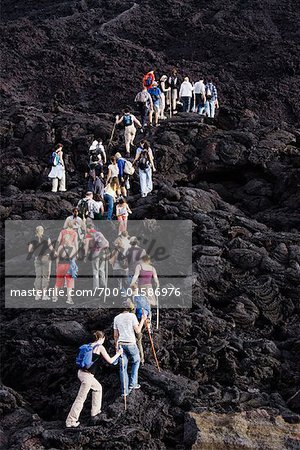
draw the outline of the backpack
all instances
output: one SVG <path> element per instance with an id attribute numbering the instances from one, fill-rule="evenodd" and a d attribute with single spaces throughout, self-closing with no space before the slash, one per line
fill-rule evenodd
<path id="1" fill-rule="evenodd" d="M 86 199 L 81 199 L 79 203 L 78 204 L 78 215 L 83 219 L 87 217 L 88 217 L 89 213 L 89 209 L 88 200 Z"/>
<path id="2" fill-rule="evenodd" d="M 123 123 L 125 127 L 128 126 L 132 125 L 133 121 L 132 123 L 132 118 L 130 114 L 125 114 L 123 117 Z"/>
<path id="3" fill-rule="evenodd" d="M 136 102 L 139 103 L 145 104 L 147 102 L 148 98 L 148 92 L 146 91 L 142 91 L 138 93 L 136 98 Z"/>
<path id="4" fill-rule="evenodd" d="M 49 159 L 49 164 L 52 166 L 57 166 L 57 165 L 59 161 L 57 153 L 54 150 L 51 154 L 51 155 Z"/>
<path id="5" fill-rule="evenodd" d="M 135 170 L 132 163 L 130 161 L 126 160 L 125 162 L 124 169 L 124 173 L 128 175 L 133 175 L 135 171 Z"/>
<path id="6" fill-rule="evenodd" d="M 76 364 L 78 368 L 83 369 L 88 369 L 93 365 L 92 358 L 93 354 L 93 350 L 94 348 L 99 346 L 101 344 L 98 344 L 93 347 L 92 344 L 85 344 L 81 346 L 80 345 L 78 356 L 77 354 L 76 360 Z"/>
<path id="7" fill-rule="evenodd" d="M 139 159 L 139 161 L 138 165 L 139 169 L 143 170 L 145 171 L 149 166 L 150 168 L 150 163 L 149 154 L 147 150 L 143 150 Z"/>
<path id="8" fill-rule="evenodd" d="M 153 79 L 150 73 L 146 78 L 144 82 L 144 85 L 148 87 L 150 87 L 151 86 L 153 82 Z"/>

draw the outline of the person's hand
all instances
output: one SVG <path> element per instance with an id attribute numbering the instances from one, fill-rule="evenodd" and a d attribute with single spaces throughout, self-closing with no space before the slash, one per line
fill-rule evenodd
<path id="1" fill-rule="evenodd" d="M 115 118 L 117 122 L 119 119 L 119 115 L 116 115 Z"/>
<path id="2" fill-rule="evenodd" d="M 143 322 L 147 321 L 147 314 L 146 316 L 145 312 L 143 312 L 142 317 Z"/>
<path id="3" fill-rule="evenodd" d="M 118 350 L 117 354 L 120 356 L 123 354 L 123 348 L 122 347 Z"/>

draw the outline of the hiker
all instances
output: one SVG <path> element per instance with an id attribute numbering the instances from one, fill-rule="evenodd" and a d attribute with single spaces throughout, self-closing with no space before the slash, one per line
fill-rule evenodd
<path id="1" fill-rule="evenodd" d="M 70 428 L 72 427 L 77 428 L 80 423 L 78 422 L 80 414 L 83 408 L 84 403 L 90 390 L 92 390 L 91 423 L 94 425 L 99 422 L 102 404 L 102 387 L 95 377 L 100 360 L 101 355 L 109 364 L 113 364 L 123 353 L 122 349 L 117 350 L 114 356 L 110 357 L 104 347 L 105 336 L 102 331 L 96 331 L 93 333 L 94 341 L 90 344 L 82 346 L 76 359 L 76 363 L 78 368 L 78 377 L 81 383 L 79 391 L 66 420 L 66 427 Z"/>
<path id="2" fill-rule="evenodd" d="M 166 75 L 163 75 L 160 79 L 160 87 L 161 93 L 159 111 L 159 118 L 161 119 L 165 119 L 167 118 L 165 115 L 166 98 L 171 90 L 171 88 L 170 87 L 166 87 L 166 83 L 168 78 Z"/>
<path id="3" fill-rule="evenodd" d="M 51 170 L 47 178 L 52 178 L 52 192 L 57 192 L 58 188 L 60 192 L 65 192 L 66 190 L 65 165 L 63 159 L 63 144 L 57 144 L 54 151 L 51 156 L 50 159 L 52 166 Z"/>
<path id="4" fill-rule="evenodd" d="M 119 222 L 119 234 L 123 231 L 127 231 L 127 227 L 128 215 L 133 213 L 129 207 L 124 198 L 121 198 L 118 203 L 116 207 L 116 213 L 117 219 Z"/>
<path id="5" fill-rule="evenodd" d="M 119 360 L 120 370 L 120 375 L 122 395 L 129 395 L 133 389 L 138 389 L 141 387 L 138 383 L 138 371 L 140 363 L 140 357 L 138 348 L 136 342 L 135 332 L 140 333 L 146 319 L 147 319 L 144 313 L 139 324 L 136 315 L 132 313 L 133 305 L 130 299 L 123 302 L 123 311 L 114 318 L 114 337 L 116 352 L 120 346 L 123 350 L 122 359 Z M 128 360 L 131 361 L 131 372 L 129 380 L 127 371 L 128 365 Z"/>
<path id="6" fill-rule="evenodd" d="M 127 259 L 128 263 L 128 275 L 129 285 L 131 282 L 137 265 L 141 260 L 142 256 L 146 255 L 145 249 L 144 249 L 139 246 L 139 242 L 137 238 L 134 236 L 132 236 L 129 241 L 130 246 L 126 254 Z"/>
<path id="7" fill-rule="evenodd" d="M 191 104 L 191 100 L 193 96 L 193 89 L 194 89 L 191 83 L 190 82 L 188 77 L 185 77 L 183 82 L 180 87 L 179 96 L 183 104 L 183 112 L 189 112 L 190 110 Z"/>
<path id="8" fill-rule="evenodd" d="M 144 291 L 151 305 L 156 305 L 156 299 L 153 291 L 159 287 L 159 281 L 157 275 L 156 269 L 154 267 L 151 262 L 150 256 L 147 254 L 141 257 L 141 261 L 136 267 L 135 273 L 132 279 L 130 286 L 131 287 L 138 283 L 139 292 Z M 153 290 L 152 281 L 153 280 L 155 284 L 155 288 Z"/>
<path id="9" fill-rule="evenodd" d="M 140 321 L 144 312 L 146 318 L 147 316 L 148 327 L 150 327 L 151 319 L 151 308 L 147 297 L 139 294 L 138 289 L 138 285 L 133 283 L 132 288 L 132 300 L 134 307 L 135 314 L 138 320 Z M 144 352 L 142 342 L 143 335 L 142 330 L 140 333 L 136 333 L 137 343 L 140 355 L 141 361 L 141 365 L 144 366 Z"/>
<path id="10" fill-rule="evenodd" d="M 141 118 L 141 124 L 142 126 L 141 131 L 144 132 L 144 129 L 147 125 L 147 118 L 150 110 L 153 109 L 153 102 L 151 97 L 146 86 L 143 86 L 143 89 L 136 95 L 135 100 L 134 100 L 138 107 L 140 112 Z"/>
<path id="11" fill-rule="evenodd" d="M 99 213 L 99 205 L 93 198 L 93 192 L 89 191 L 85 194 L 85 197 L 79 201 L 77 207 L 79 212 L 79 216 L 84 220 L 86 220 L 89 216 L 89 218 L 94 219 L 94 213 Z"/>
<path id="12" fill-rule="evenodd" d="M 89 236 L 87 240 L 86 251 L 85 255 L 87 259 L 91 260 L 92 265 L 93 281 L 93 289 L 96 289 L 100 287 L 106 287 L 106 273 L 105 269 L 107 257 L 106 252 L 109 247 L 109 242 L 101 232 L 96 230 L 90 223 L 89 232 Z"/>
<path id="13" fill-rule="evenodd" d="M 96 204 L 97 202 L 99 212 L 95 212 L 94 210 L 94 219 L 96 220 L 100 220 L 104 219 L 104 202 L 103 197 L 99 194 L 95 194 L 94 196 L 94 200 Z M 104 194 L 104 189 L 103 192 Z"/>
<path id="14" fill-rule="evenodd" d="M 208 78 L 208 80 L 205 86 L 205 93 L 206 97 L 205 110 L 206 113 L 209 118 L 214 118 L 215 116 L 215 109 L 220 107 L 219 106 L 218 99 L 218 95 L 216 87 L 213 83 L 211 78 Z"/>
<path id="15" fill-rule="evenodd" d="M 201 115 L 203 115 L 205 111 L 206 96 L 205 91 L 204 77 L 200 76 L 198 81 L 195 83 L 194 88 L 196 108 L 196 112 Z"/>
<path id="16" fill-rule="evenodd" d="M 155 82 L 155 78 L 154 71 L 152 70 L 150 71 L 144 75 L 143 80 L 143 85 L 148 91 L 153 85 L 154 80 Z"/>
<path id="17" fill-rule="evenodd" d="M 103 180 L 103 172 L 99 177 L 97 174 L 96 168 L 90 168 L 90 166 L 87 173 L 86 174 L 87 179 L 88 177 L 87 187 L 87 191 L 90 191 L 94 193 L 92 194 L 98 194 L 102 196 L 104 191 L 104 184 L 102 180 Z"/>
<path id="18" fill-rule="evenodd" d="M 79 216 L 79 211 L 77 207 L 75 207 L 72 212 L 73 214 L 67 217 L 64 223 L 63 229 L 64 228 L 65 230 L 68 226 L 68 223 L 70 222 L 72 223 L 72 227 L 77 233 L 79 242 L 80 241 L 82 241 L 84 237 L 85 231 L 85 224 L 83 220 Z"/>
<path id="19" fill-rule="evenodd" d="M 35 234 L 32 240 L 28 244 L 28 251 L 29 255 L 34 255 L 35 279 L 34 286 L 36 291 L 35 300 L 50 300 L 50 298 L 47 294 L 47 289 L 48 289 L 51 271 L 51 255 L 54 254 L 54 249 L 50 237 L 44 235 L 44 226 L 37 226 L 35 230 Z"/>
<path id="20" fill-rule="evenodd" d="M 72 297 L 72 293 L 74 289 L 74 280 L 77 276 L 78 268 L 75 260 L 78 253 L 78 248 L 76 244 L 73 240 L 71 234 L 65 234 L 63 241 L 58 247 L 57 251 L 56 272 L 56 281 L 55 283 L 54 294 L 52 298 L 53 303 L 58 301 L 58 289 L 62 289 L 66 284 L 67 290 L 67 299 L 66 303 L 70 305 L 74 304 Z"/>
<path id="21" fill-rule="evenodd" d="M 109 184 L 114 177 L 119 177 L 119 167 L 117 163 L 117 160 L 115 156 L 112 156 L 110 159 L 111 164 L 108 167 L 108 173 L 107 177 L 106 184 Z"/>
<path id="22" fill-rule="evenodd" d="M 71 244 L 75 246 L 78 251 L 78 233 L 75 227 L 74 226 L 74 221 L 71 216 L 65 221 L 64 228 L 60 231 L 56 244 L 56 248 L 60 245 L 64 246 L 66 237 L 70 238 L 71 242 Z"/>
<path id="23" fill-rule="evenodd" d="M 96 176 L 98 176 L 103 178 L 103 165 L 106 164 L 107 159 L 105 150 L 101 140 L 94 140 L 92 144 L 89 149 L 89 163 L 90 169 L 95 169 L 96 173 Z"/>
<path id="24" fill-rule="evenodd" d="M 170 93 L 167 97 L 167 103 L 170 107 L 171 108 L 173 113 L 176 114 L 177 112 L 178 89 L 179 89 L 179 80 L 177 74 L 177 69 L 173 68 L 171 74 L 168 79 L 167 87 L 171 88 L 170 89 Z M 170 105 L 170 101 L 171 99 L 171 103 Z"/>
<path id="25" fill-rule="evenodd" d="M 133 164 L 137 163 L 139 171 L 139 175 L 141 192 L 141 197 L 146 197 L 153 190 L 152 173 L 156 171 L 154 164 L 153 153 L 148 142 L 146 141 L 142 141 L 141 146 L 137 151 Z"/>
<path id="26" fill-rule="evenodd" d="M 112 220 L 114 205 L 117 196 L 117 192 L 119 188 L 119 186 L 118 182 L 116 178 L 113 178 L 111 182 L 105 187 L 104 194 L 104 200 L 107 206 L 107 220 Z"/>
<path id="27" fill-rule="evenodd" d="M 136 117 L 132 114 L 130 112 L 129 108 L 124 108 L 124 113 L 120 118 L 117 114 L 116 119 L 116 125 L 121 124 L 121 123 L 124 125 L 125 129 L 124 135 L 125 141 L 126 155 L 130 157 L 130 146 L 135 144 L 134 143 L 134 139 L 136 134 L 136 130 L 135 123 L 138 127 L 142 128 L 141 124 Z"/>
<path id="28" fill-rule="evenodd" d="M 129 243 L 127 231 L 123 231 L 113 243 L 114 247 L 111 254 L 110 263 L 113 270 L 113 274 L 116 279 L 118 289 L 123 292 L 127 284 L 128 274 L 128 264 L 126 256 L 128 250 L 130 245 Z"/>
<path id="29" fill-rule="evenodd" d="M 150 126 L 154 125 L 153 124 L 153 115 L 154 113 L 155 126 L 158 126 L 159 115 L 160 107 L 161 91 L 158 87 L 158 82 L 154 81 L 152 86 L 148 91 L 151 96 L 153 104 L 152 110 L 151 108 L 150 111 L 150 116 L 149 114 Z"/>
<path id="30" fill-rule="evenodd" d="M 124 159 L 118 151 L 115 155 L 116 160 L 118 168 L 118 177 L 119 181 L 120 189 L 119 195 L 123 195 L 121 196 L 125 197 L 127 196 L 126 186 L 128 186 L 129 181 L 129 177 L 127 173 L 125 173 L 125 167 L 126 163 L 128 163 L 125 158 Z"/>

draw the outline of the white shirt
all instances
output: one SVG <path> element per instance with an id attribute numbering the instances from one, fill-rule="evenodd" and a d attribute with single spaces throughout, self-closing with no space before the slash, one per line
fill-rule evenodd
<path id="1" fill-rule="evenodd" d="M 108 167 L 108 168 L 111 172 L 111 178 L 118 177 L 119 173 L 119 169 L 117 164 L 110 164 Z"/>
<path id="2" fill-rule="evenodd" d="M 195 94 L 200 94 L 205 95 L 205 86 L 203 82 L 204 81 L 200 81 L 196 82 L 194 86 L 194 90 Z"/>
<path id="3" fill-rule="evenodd" d="M 179 95 L 179 97 L 192 97 L 193 93 L 193 89 L 194 89 L 192 85 L 189 81 L 184 81 L 181 85 Z"/>
<path id="4" fill-rule="evenodd" d="M 114 322 L 114 330 L 118 330 L 119 334 L 119 339 L 118 339 L 120 343 L 129 343 L 134 344 L 136 343 L 136 339 L 134 329 L 134 327 L 139 325 L 136 315 L 132 313 L 128 312 L 124 312 L 115 317 Z"/>

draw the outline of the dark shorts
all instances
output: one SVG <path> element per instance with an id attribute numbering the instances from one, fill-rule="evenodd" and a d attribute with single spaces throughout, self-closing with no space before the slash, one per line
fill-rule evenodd
<path id="1" fill-rule="evenodd" d="M 125 174 L 124 172 L 123 177 L 123 181 L 121 181 L 121 177 L 119 175 L 119 183 L 120 187 L 126 187 L 126 182 L 128 179 L 128 174 Z"/>

